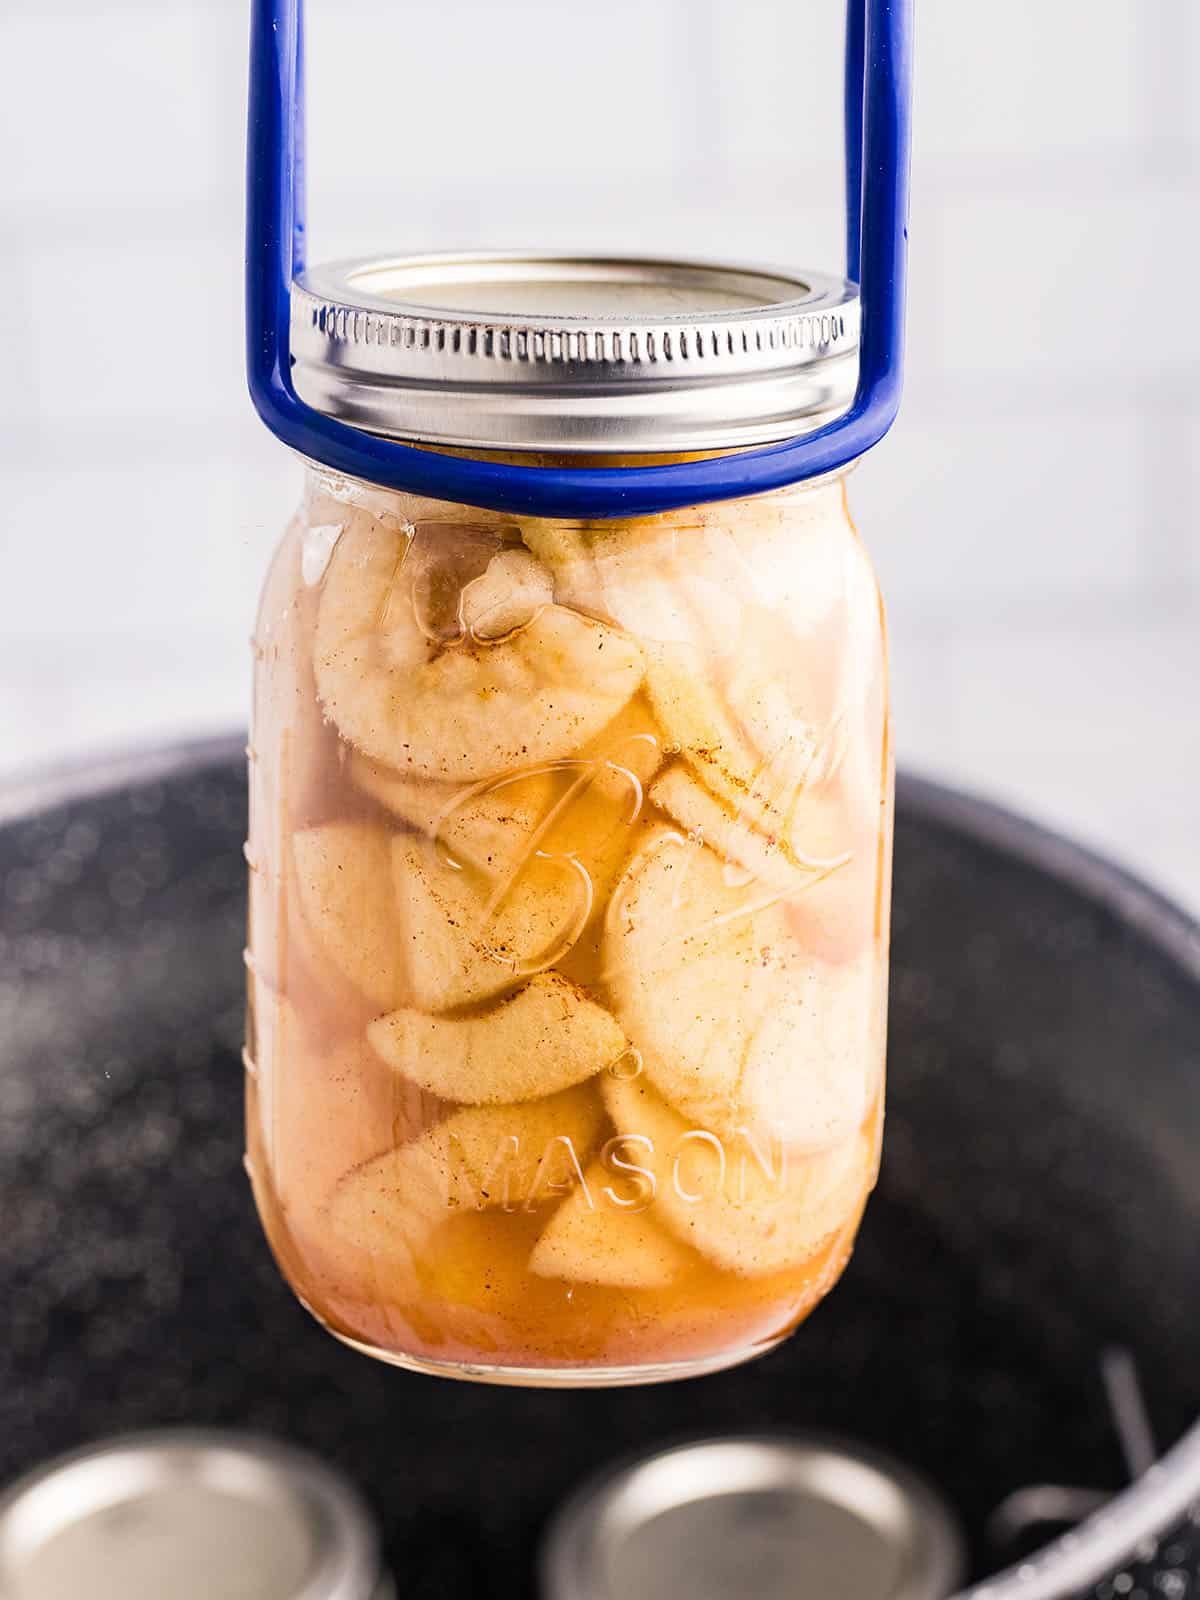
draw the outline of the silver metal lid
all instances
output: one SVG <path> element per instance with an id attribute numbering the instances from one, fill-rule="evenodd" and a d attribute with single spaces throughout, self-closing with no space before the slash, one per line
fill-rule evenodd
<path id="1" fill-rule="evenodd" d="M 854 1444 L 818 1437 L 763 1435 L 709 1440 L 664 1451 L 587 1484 L 559 1513 L 544 1546 L 541 1574 L 544 1600 L 661 1600 L 662 1596 L 685 1595 L 695 1600 L 944 1600 L 962 1576 L 963 1547 L 953 1519 L 930 1489 L 904 1467 Z"/>
<path id="2" fill-rule="evenodd" d="M 330 1600 L 390 1600 L 394 1590 L 382 1574 L 377 1532 L 356 1491 L 339 1475 L 305 1453 L 272 1441 L 229 1431 L 164 1430 L 104 1442 L 50 1462 L 17 1483 L 0 1500 L 0 1600 L 52 1600 L 84 1594 L 94 1600 Z"/>
<path id="3" fill-rule="evenodd" d="M 849 407 L 857 379 L 859 304 L 855 287 L 825 275 L 695 261 L 514 252 L 467 253 L 356 260 L 308 269 L 293 287 L 291 313 L 292 375 L 299 397 L 321 412 L 370 431 L 424 443 L 525 451 L 650 453 L 735 448 L 808 433 Z"/>

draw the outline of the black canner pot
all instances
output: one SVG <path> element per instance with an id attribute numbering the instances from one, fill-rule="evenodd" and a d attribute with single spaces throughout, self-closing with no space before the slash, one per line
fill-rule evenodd
<path id="1" fill-rule="evenodd" d="M 1200 943 L 1195 926 L 1161 899 L 1112 867 L 1023 821 L 920 781 L 901 782 L 898 810 L 888 1118 L 883 1172 L 847 1276 L 806 1327 L 769 1358 L 717 1377 L 655 1389 L 561 1393 L 444 1384 L 376 1364 L 341 1347 L 313 1323 L 280 1279 L 261 1234 L 241 1165 L 244 766 L 241 740 L 166 751 L 1 795 L 7 821 L 0 828 L 0 1305 L 0 1476 L 5 1482 L 49 1455 L 111 1432 L 167 1423 L 237 1424 L 289 1436 L 342 1464 L 372 1496 L 410 1600 L 530 1594 L 540 1531 L 567 1491 L 610 1459 L 695 1434 L 813 1426 L 879 1444 L 925 1472 L 960 1512 L 971 1544 L 972 1576 L 1008 1598 L 1096 1593 L 1186 1600 L 1200 1579 L 1200 1201 Z M 1064 1547 L 1036 1528 L 1019 1548 L 995 1543 L 993 1511 L 1016 1490 L 1043 1483 L 1114 1493 Z M 1107 1350 L 1131 1357 L 1162 1459 L 1132 1486 L 1100 1372 Z"/>

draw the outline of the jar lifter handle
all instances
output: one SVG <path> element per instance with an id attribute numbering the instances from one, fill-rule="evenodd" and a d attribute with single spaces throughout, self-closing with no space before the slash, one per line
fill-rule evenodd
<path id="1" fill-rule="evenodd" d="M 762 492 L 840 468 L 882 439 L 897 413 L 901 388 L 911 86 L 912 0 L 847 0 L 845 85 L 847 277 L 860 283 L 862 314 L 858 385 L 852 406 L 842 417 L 801 438 L 731 455 L 662 466 L 615 468 L 534 468 L 448 456 L 368 434 L 316 411 L 300 400 L 291 381 L 290 296 L 293 279 L 304 267 L 304 129 L 302 0 L 253 0 L 250 42 L 246 247 L 247 371 L 251 398 L 265 425 L 288 446 L 336 471 L 392 488 L 515 514 L 597 518 L 638 515 Z"/>

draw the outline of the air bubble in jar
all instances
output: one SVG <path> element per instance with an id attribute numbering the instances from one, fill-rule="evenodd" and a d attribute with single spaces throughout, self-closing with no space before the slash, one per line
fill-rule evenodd
<path id="1" fill-rule="evenodd" d="M 608 1074 L 619 1081 L 628 1081 L 636 1078 L 642 1073 L 644 1064 L 642 1053 L 635 1047 L 630 1046 L 608 1066 Z"/>

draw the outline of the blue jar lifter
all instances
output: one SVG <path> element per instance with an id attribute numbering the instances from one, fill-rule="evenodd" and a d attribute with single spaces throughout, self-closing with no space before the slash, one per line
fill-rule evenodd
<path id="1" fill-rule="evenodd" d="M 721 456 L 664 465 L 605 467 L 526 466 L 441 454 L 369 432 L 317 410 L 297 393 L 290 327 L 293 289 L 305 263 L 303 40 L 302 0 L 253 0 L 249 95 L 246 290 L 248 383 L 255 408 L 270 430 L 287 446 L 335 470 L 382 486 L 519 515 L 602 518 L 642 515 L 764 492 L 839 469 L 879 442 L 895 418 L 901 390 L 911 84 L 911 0 L 848 0 L 845 61 L 845 142 L 847 277 L 860 287 L 862 322 L 856 390 L 848 411 L 801 437 Z"/>

